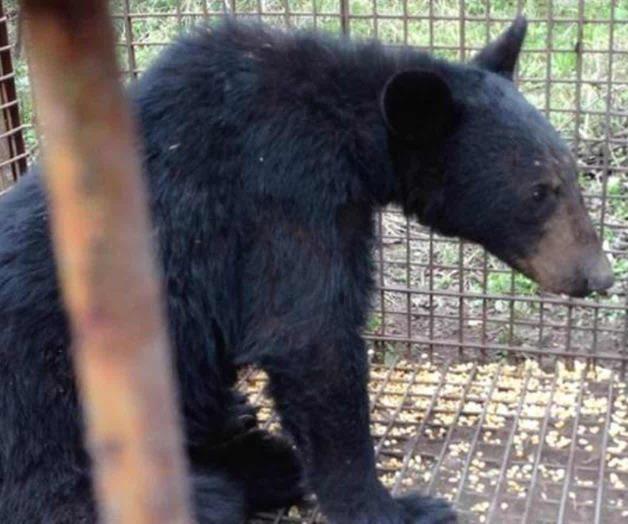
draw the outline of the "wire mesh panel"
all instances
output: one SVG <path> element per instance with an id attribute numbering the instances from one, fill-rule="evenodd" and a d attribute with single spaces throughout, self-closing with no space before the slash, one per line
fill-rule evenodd
<path id="1" fill-rule="evenodd" d="M 616 354 L 625 351 L 627 209 L 625 205 L 627 190 L 626 126 L 628 114 L 628 12 L 617 3 L 588 1 L 556 2 L 350 2 L 349 30 L 352 34 L 377 36 L 391 43 L 409 43 L 451 59 L 466 59 L 505 27 L 515 13 L 524 10 L 531 23 L 517 79 L 524 93 L 545 112 L 578 154 L 584 196 L 609 253 L 613 256 L 618 282 L 608 298 L 586 301 L 543 296 L 532 282 L 510 270 L 475 246 L 434 236 L 393 210 L 383 214 L 379 221 L 381 243 L 376 258 L 380 269 L 376 311 L 371 326 L 375 339 L 400 340 L 425 347 L 456 351 L 467 348 L 573 354 L 592 353 Z"/>
<path id="2" fill-rule="evenodd" d="M 615 356 L 626 352 L 626 281 L 628 274 L 628 158 L 628 11 L 620 3 L 597 0 L 561 2 L 505 2 L 393 0 L 302 0 L 232 0 L 227 2 L 123 0 L 113 3 L 120 40 L 120 58 L 128 75 L 137 75 L 178 32 L 204 19 L 214 19 L 225 13 L 258 18 L 272 24 L 348 33 L 357 38 L 376 37 L 390 44 L 409 44 L 451 59 L 467 59 L 506 26 L 517 12 L 525 11 L 531 23 L 518 77 L 521 88 L 532 101 L 544 111 L 577 152 L 586 201 L 613 261 L 618 281 L 607 297 L 590 300 L 578 300 L 542 295 L 531 281 L 513 272 L 475 246 L 435 236 L 394 209 L 385 210 L 377 219 L 380 242 L 374 257 L 378 267 L 378 288 L 368 334 L 379 342 L 404 342 L 423 350 L 460 351 L 464 349 Z"/>
<path id="3" fill-rule="evenodd" d="M 126 78 L 135 78 L 176 35 L 195 24 L 216 19 L 227 13 L 240 17 L 253 17 L 278 26 L 347 33 L 357 38 L 376 37 L 391 45 L 408 44 L 450 59 L 467 59 L 505 28 L 517 13 L 524 12 L 531 23 L 517 78 L 526 96 L 546 113 L 577 154 L 584 197 L 614 265 L 617 282 L 607 296 L 581 300 L 545 295 L 532 283 L 474 245 L 434 235 L 394 209 L 386 209 L 376 219 L 379 241 L 375 255 L 378 273 L 373 315 L 366 334 L 380 344 L 397 343 L 422 351 L 457 352 L 468 351 L 542 354 L 585 355 L 628 359 L 628 291 L 628 7 L 620 1 L 597 0 L 480 2 L 471 0 L 113 0 L 112 9 L 119 37 L 118 54 Z M 19 57 L 15 76 L 22 109 L 22 123 L 15 111 L 0 139 L 9 157 L 0 160 L 2 166 L 11 166 L 11 175 L 22 171 L 25 151 L 16 141 L 26 129 L 26 151 L 37 145 L 29 125 L 32 119 L 26 65 Z M 15 20 L 15 1 L 4 1 L 6 11 Z M 18 108 L 9 90 L 4 106 Z M 17 34 L 14 22 L 8 25 L 14 40 Z"/>
<path id="4" fill-rule="evenodd" d="M 2 6 L 0 3 L 0 107 L 2 114 L 0 121 L 0 192 L 8 187 L 26 170 L 28 154 L 25 148 L 23 133 L 24 128 L 20 120 L 19 105 L 16 88 L 16 72 L 13 65 L 12 47 L 9 37 L 9 30 L 11 26 Z"/>
<path id="5" fill-rule="evenodd" d="M 562 363 L 544 369 L 533 359 L 513 366 L 502 361 L 482 364 L 449 360 L 435 364 L 424 359 L 412 362 L 399 360 L 373 366 L 370 388 L 372 425 L 380 480 L 395 493 L 416 490 L 446 498 L 455 504 L 463 522 L 620 524 L 628 519 L 628 410 L 628 387 L 615 371 L 599 365 L 594 371 L 578 360 L 571 371 Z M 260 408 L 261 423 L 272 431 L 279 428 L 272 404 L 263 393 L 265 378 L 261 373 L 248 373 L 243 377 L 242 388 Z M 274 515 L 262 515 L 257 522 L 322 522 L 314 507 L 288 510 Z"/>

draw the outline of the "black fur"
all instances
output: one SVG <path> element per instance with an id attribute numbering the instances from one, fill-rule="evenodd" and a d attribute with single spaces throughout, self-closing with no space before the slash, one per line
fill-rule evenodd
<path id="1" fill-rule="evenodd" d="M 230 478 L 228 473 L 210 470 L 192 476 L 191 486 L 193 491 L 193 500 L 195 507 L 196 522 L 210 524 L 241 524 L 246 517 L 244 492 L 240 483 Z"/>
<path id="2" fill-rule="evenodd" d="M 476 65 L 453 65 L 410 50 L 390 51 L 375 43 L 356 43 L 309 34 L 291 35 L 228 21 L 210 29 L 200 29 L 168 48 L 131 91 L 142 133 L 144 163 L 159 256 L 166 286 L 169 329 L 175 354 L 199 523 L 237 522 L 253 511 L 288 504 L 302 497 L 302 468 L 325 513 L 334 523 L 445 523 L 455 518 L 445 504 L 416 496 L 394 500 L 376 479 L 367 400 L 367 358 L 361 333 L 367 313 L 371 286 L 372 212 L 393 201 L 434 228 L 481 242 L 507 260 L 531 248 L 550 209 L 524 222 L 526 189 L 538 176 L 528 165 L 529 156 L 563 144 L 507 80 Z M 48 229 L 48 212 L 38 170 L 26 175 L 0 202 L 0 523 L 94 522 L 89 483 L 89 461 L 82 446 L 82 424 L 68 353 L 68 324 L 60 300 Z M 270 376 L 270 393 L 298 448 L 258 431 L 252 409 L 232 390 L 238 365 L 260 365 Z M 420 71 L 413 88 L 394 76 L 408 70 Z M 411 121 L 401 109 L 415 96 Z M 429 129 L 438 122 L 438 141 Z"/>

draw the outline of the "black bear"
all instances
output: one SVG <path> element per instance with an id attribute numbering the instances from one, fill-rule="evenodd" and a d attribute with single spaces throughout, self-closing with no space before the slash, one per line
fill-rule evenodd
<path id="1" fill-rule="evenodd" d="M 369 309 L 374 210 L 391 202 L 401 205 L 406 213 L 442 233 L 475 241 L 551 290 L 578 296 L 609 287 L 614 279 L 577 189 L 575 161 L 553 128 L 518 92 L 511 78 L 526 29 L 522 17 L 467 65 L 450 63 L 410 49 L 387 49 L 375 42 L 358 43 L 309 33 L 289 33 L 229 20 L 182 37 L 163 54 L 130 91 L 142 132 L 144 166 L 165 290 L 198 523 L 237 523 L 256 510 L 275 508 L 299 500 L 305 490 L 312 490 L 331 523 L 454 523 L 456 514 L 444 502 L 415 495 L 393 498 L 376 479 L 367 394 L 367 355 L 361 333 Z M 68 349 L 71 337 L 60 298 L 48 228 L 48 209 L 37 167 L 0 199 L 0 523 L 15 524 L 93 523 L 96 519 L 90 480 L 90 462 L 82 443 L 82 422 Z M 269 374 L 269 390 L 294 445 L 259 429 L 252 408 L 233 389 L 238 366 L 257 365 Z"/>

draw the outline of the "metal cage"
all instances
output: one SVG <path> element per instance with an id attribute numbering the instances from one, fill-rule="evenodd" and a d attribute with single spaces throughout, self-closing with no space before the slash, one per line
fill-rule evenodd
<path id="1" fill-rule="evenodd" d="M 125 79 L 135 78 L 172 38 L 187 27 L 228 13 L 286 27 L 307 27 L 365 38 L 375 37 L 391 45 L 411 45 L 450 59 L 466 60 L 506 26 L 518 12 L 525 12 L 531 25 L 516 79 L 527 97 L 546 114 L 576 152 L 585 200 L 615 267 L 617 282 L 607 295 L 584 300 L 547 295 L 475 245 L 435 235 L 404 217 L 398 208 L 384 209 L 377 217 L 377 287 L 366 335 L 371 345 L 374 368 L 371 387 L 374 432 L 382 478 L 396 490 L 415 487 L 451 498 L 469 522 L 625 522 L 628 517 L 628 402 L 625 375 L 628 357 L 628 3 L 617 0 L 228 0 L 112 0 L 112 11 L 118 36 L 118 54 Z M 37 147 L 27 68 L 18 47 L 19 35 L 15 2 L 5 0 L 0 27 L 0 91 L 4 128 L 0 130 L 0 177 L 4 188 L 23 171 Z M 317 514 L 292 511 L 263 518 L 278 522 L 315 521 Z M 254 373 L 244 376 L 242 386 L 258 397 L 262 380 Z M 268 412 L 268 424 L 273 425 L 272 412 L 264 399 L 262 413 Z"/>

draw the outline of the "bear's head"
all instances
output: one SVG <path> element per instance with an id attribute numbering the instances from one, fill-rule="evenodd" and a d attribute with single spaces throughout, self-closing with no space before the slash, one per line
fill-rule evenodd
<path id="1" fill-rule="evenodd" d="M 501 259 L 535 280 L 546 290 L 578 296 L 607 289 L 613 284 L 613 273 L 584 205 L 577 181 L 575 160 L 567 146 L 543 115 L 528 103 L 513 84 L 513 73 L 526 31 L 526 21 L 521 16 L 496 40 L 488 45 L 467 65 L 436 62 L 428 67 L 404 69 L 390 77 L 381 94 L 380 107 L 389 132 L 389 149 L 398 179 L 399 199 L 405 211 L 442 234 L 460 237 L 480 244 Z"/>

